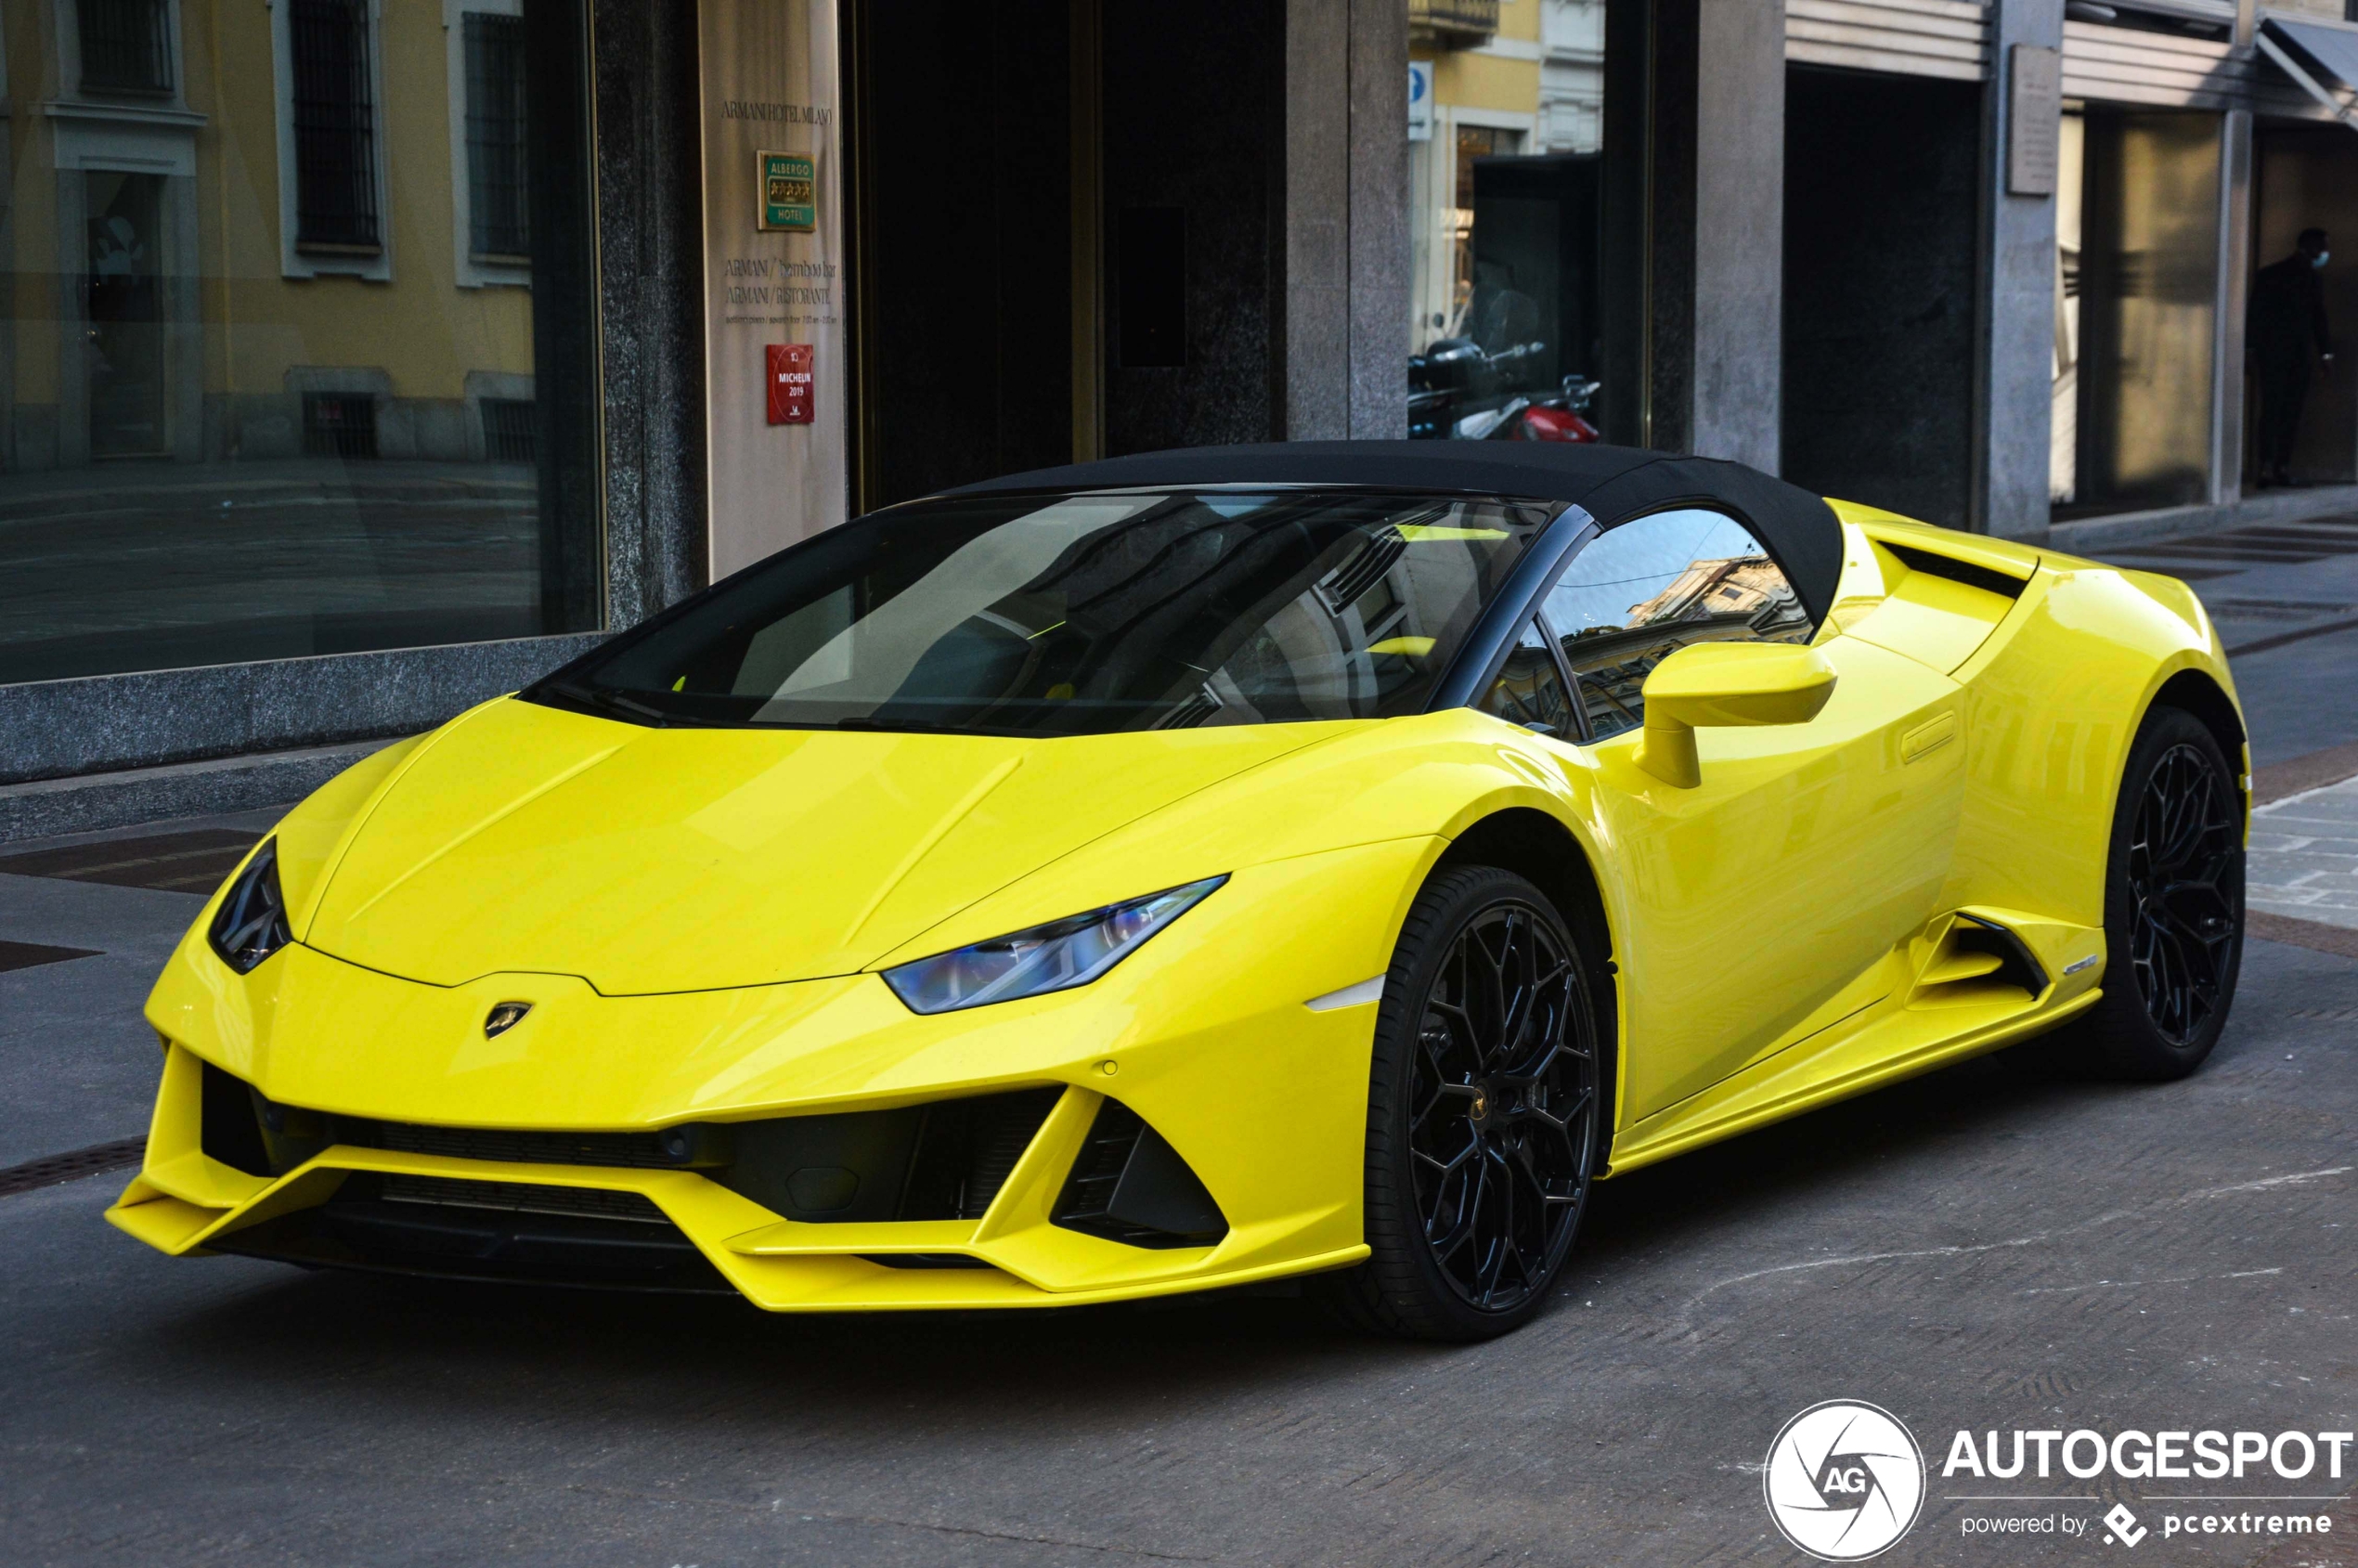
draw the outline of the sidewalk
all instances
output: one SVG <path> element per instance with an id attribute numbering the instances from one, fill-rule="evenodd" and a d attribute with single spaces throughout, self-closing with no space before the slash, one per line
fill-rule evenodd
<path id="1" fill-rule="evenodd" d="M 125 853 L 87 856 L 96 866 L 150 852 L 160 825 L 174 834 L 212 834 L 218 842 L 252 842 L 283 813 L 276 809 L 6 847 L 0 854 L 0 1099 L 12 1113 L 0 1121 L 0 1168 L 142 1133 L 160 1071 L 159 1043 L 138 1010 L 152 981 L 222 873 L 215 870 L 200 889 L 179 890 L 15 872 L 9 862 L 67 849 L 125 847 Z"/>

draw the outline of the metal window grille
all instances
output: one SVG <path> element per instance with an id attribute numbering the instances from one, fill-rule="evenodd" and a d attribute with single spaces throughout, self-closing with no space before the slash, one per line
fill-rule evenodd
<path id="1" fill-rule="evenodd" d="M 169 19 L 163 0 L 77 0 L 77 18 L 82 66 L 81 85 L 86 90 L 162 94 L 172 90 Z"/>
<path id="2" fill-rule="evenodd" d="M 306 455 L 370 460 L 378 455 L 375 399 L 367 394 L 304 394 L 303 399 L 304 445 Z"/>
<path id="3" fill-rule="evenodd" d="M 486 456 L 491 461 L 530 463 L 537 461 L 537 444 L 535 427 L 535 404 L 529 400 L 486 398 L 480 401 Z"/>
<path id="4" fill-rule="evenodd" d="M 293 69 L 292 113 L 297 182 L 297 247 L 304 249 L 376 252 L 382 248 L 376 177 L 369 25 L 366 0 L 291 0 L 289 20 Z"/>
<path id="5" fill-rule="evenodd" d="M 463 18 L 472 253 L 486 260 L 525 261 L 529 253 L 528 204 L 525 131 L 526 101 L 524 21 L 520 17 L 469 12 Z"/>

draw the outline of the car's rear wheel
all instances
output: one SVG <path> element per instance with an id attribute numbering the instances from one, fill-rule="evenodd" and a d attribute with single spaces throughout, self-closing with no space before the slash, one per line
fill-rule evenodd
<path id="1" fill-rule="evenodd" d="M 2239 971 L 2245 924 L 2243 810 L 2234 771 L 2212 732 L 2190 714 L 2167 707 L 2153 709 L 2131 748 L 2116 811 L 2106 875 L 2105 923 L 2107 954 L 2103 998 L 2086 1017 L 2081 1035 L 2095 1067 L 2115 1076 L 2149 1082 L 2180 1078 L 2195 1070 L 2212 1050 L 2226 1022 Z"/>
<path id="2" fill-rule="evenodd" d="M 1366 1233 L 1372 1257 L 1331 1281 L 1341 1306 L 1366 1327 L 1411 1338 L 1471 1341 L 1512 1329 L 1539 1311 L 1574 1243 L 1596 1162 L 1602 1074 L 1586 957 L 1549 899 L 1524 878 L 1492 867 L 1448 871 L 1427 886 L 1413 907 L 1388 974 L 1375 1030 L 1367 1143 Z"/>

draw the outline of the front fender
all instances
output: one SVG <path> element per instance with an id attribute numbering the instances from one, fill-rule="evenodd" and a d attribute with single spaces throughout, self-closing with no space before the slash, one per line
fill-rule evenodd
<path id="1" fill-rule="evenodd" d="M 879 969 L 1204 877 L 1363 846 L 1410 840 L 1432 841 L 1398 901 L 1394 937 L 1423 878 L 1450 841 L 1490 815 L 1521 807 L 1542 811 L 1565 827 L 1597 865 L 1602 827 L 1593 802 L 1599 770 L 1586 755 L 1548 747 L 1527 732 L 1471 709 L 1453 709 L 1389 721 L 1286 758 L 1184 798 L 1034 872 L 936 924 L 872 965 Z"/>

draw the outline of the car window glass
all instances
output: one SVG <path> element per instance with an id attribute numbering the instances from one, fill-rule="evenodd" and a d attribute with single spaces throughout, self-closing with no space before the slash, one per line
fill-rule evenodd
<path id="1" fill-rule="evenodd" d="M 1536 624 L 1529 624 L 1509 654 L 1505 666 L 1480 706 L 1483 711 L 1538 733 L 1570 739 L 1575 734 L 1571 707 L 1556 664 Z"/>
<path id="2" fill-rule="evenodd" d="M 534 687 L 527 697 L 641 721 L 1060 735 L 1149 729 L 1381 718 L 1419 712 L 1553 509 L 1537 502 L 1292 486 L 1288 489 L 945 496 L 859 519 L 751 568 Z"/>
<path id="3" fill-rule="evenodd" d="M 1782 572 L 1746 527 L 1720 512 L 1686 508 L 1642 517 L 1608 530 L 1581 550 L 1546 600 L 1545 609 L 1576 680 L 1593 739 L 1618 733 L 1642 722 L 1642 685 L 1650 670 L 1679 647 L 1702 641 L 1807 641 L 1815 626 Z"/>

